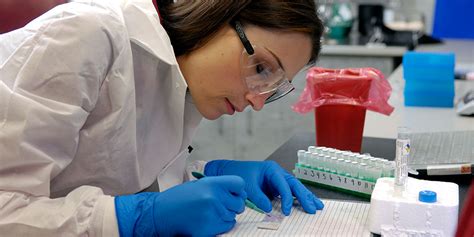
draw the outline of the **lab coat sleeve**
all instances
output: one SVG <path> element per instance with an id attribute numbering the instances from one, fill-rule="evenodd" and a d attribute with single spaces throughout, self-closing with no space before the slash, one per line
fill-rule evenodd
<path id="1" fill-rule="evenodd" d="M 0 36 L 0 236 L 114 236 L 118 235 L 113 196 L 104 195 L 100 188 L 89 186 L 80 186 L 64 197 L 50 198 L 50 182 L 73 160 L 79 141 L 78 134 L 97 101 L 102 82 L 110 72 L 110 69 L 124 51 L 122 47 L 128 40 L 120 18 L 114 11 L 88 4 L 73 3 L 58 7 L 21 29 Z"/>

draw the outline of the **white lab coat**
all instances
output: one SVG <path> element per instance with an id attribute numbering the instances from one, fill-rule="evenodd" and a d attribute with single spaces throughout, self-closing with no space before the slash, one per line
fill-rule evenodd
<path id="1" fill-rule="evenodd" d="M 113 196 L 135 193 L 149 186 L 158 179 L 160 189 L 164 190 L 183 181 L 186 158 L 191 137 L 201 118 L 186 92 L 187 85 L 180 71 L 168 37 L 150 0 L 79 0 L 56 7 L 23 28 L 0 36 L 0 236 L 113 236 L 118 234 Z"/>

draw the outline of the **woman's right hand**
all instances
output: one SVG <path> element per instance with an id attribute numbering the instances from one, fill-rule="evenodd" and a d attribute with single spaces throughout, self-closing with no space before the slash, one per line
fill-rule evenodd
<path id="1" fill-rule="evenodd" d="M 208 177 L 195 181 L 187 182 L 160 193 L 141 193 L 133 195 L 119 196 L 115 198 L 116 215 L 121 236 L 142 236 L 146 235 L 157 236 L 191 235 L 215 235 L 227 232 L 232 229 L 236 222 L 234 217 L 244 211 L 247 195 L 244 189 L 245 184 L 242 178 L 235 176 L 221 176 L 217 177 Z"/>

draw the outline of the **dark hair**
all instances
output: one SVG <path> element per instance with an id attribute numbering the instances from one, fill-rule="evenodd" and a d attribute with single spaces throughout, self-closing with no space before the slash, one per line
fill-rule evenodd
<path id="1" fill-rule="evenodd" d="M 213 37 L 216 32 L 221 28 L 223 24 L 228 24 L 232 20 L 239 20 L 245 24 L 252 24 L 261 27 L 285 31 L 300 32 L 308 34 L 312 39 L 313 43 L 312 54 L 310 62 L 315 62 L 320 51 L 321 45 L 320 39 L 324 28 L 321 21 L 317 15 L 314 0 L 213 0 L 187 0 L 174 2 L 167 0 L 158 1 L 158 6 L 162 20 L 162 24 L 170 37 L 176 56 L 182 55 L 192 51 L 200 47 Z"/>

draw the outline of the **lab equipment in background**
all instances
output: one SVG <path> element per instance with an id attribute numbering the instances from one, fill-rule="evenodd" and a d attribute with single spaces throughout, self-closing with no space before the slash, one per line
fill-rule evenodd
<path id="1" fill-rule="evenodd" d="M 327 25 L 329 28 L 328 37 L 334 39 L 342 39 L 347 38 L 352 27 L 353 21 L 353 16 L 350 3 L 333 3 L 332 8 L 331 15 L 327 21 Z"/>
<path id="2" fill-rule="evenodd" d="M 376 69 L 368 68 L 331 69 L 315 67 L 309 69 L 306 78 L 306 86 L 297 103 L 292 106 L 293 110 L 299 113 L 306 113 L 314 110 L 316 130 L 316 145 L 321 146 L 330 147 L 342 150 L 349 150 L 355 152 L 359 152 L 361 148 L 366 109 L 388 115 L 390 115 L 394 108 L 387 103 L 391 93 L 391 86 L 384 78 L 383 74 Z"/>
<path id="3" fill-rule="evenodd" d="M 382 4 L 359 4 L 358 11 L 358 31 L 361 37 L 361 41 L 373 44 L 374 43 L 392 46 L 406 46 L 410 49 L 414 49 L 419 44 L 425 44 L 440 43 L 441 41 L 425 34 L 425 30 L 424 15 L 420 12 L 413 11 L 409 12 L 404 12 L 397 9 L 397 5 L 400 5 L 401 1 L 391 1 L 387 9 Z"/>
<path id="4" fill-rule="evenodd" d="M 454 53 L 407 52 L 403 57 L 403 75 L 405 80 L 404 99 L 405 106 L 418 106 L 441 107 L 453 107 L 454 99 L 454 71 L 455 57 Z"/>
<path id="5" fill-rule="evenodd" d="M 394 177 L 395 162 L 380 158 L 373 157 L 367 154 L 363 154 L 340 150 L 332 148 L 323 147 L 309 146 L 307 150 L 301 150 L 297 151 L 298 161 L 295 165 L 294 175 L 303 182 L 364 197 L 370 197 L 377 180 L 382 177 Z"/>
<path id="6" fill-rule="evenodd" d="M 398 195 L 395 190 L 396 182 L 394 178 L 382 178 L 377 180 L 376 184 L 371 197 L 369 215 L 369 228 L 372 233 L 379 234 L 383 236 L 454 236 L 456 229 L 458 217 L 459 199 L 459 188 L 457 184 L 449 182 L 429 181 L 412 178 L 407 178 L 407 186 L 402 195 Z"/>
<path id="7" fill-rule="evenodd" d="M 470 0 L 436 0 L 435 3 L 434 22 L 433 27 L 433 35 L 440 38 L 459 39 L 474 39 L 474 28 L 472 27 L 474 24 L 474 19 L 473 15 L 474 9 L 474 1 Z"/>
<path id="8" fill-rule="evenodd" d="M 384 25 L 388 28 L 392 30 L 398 31 L 402 31 L 425 32 L 425 22 L 424 15 L 420 12 L 414 10 L 402 9 L 402 0 L 390 0 L 386 6 L 383 12 L 383 19 Z"/>
<path id="9" fill-rule="evenodd" d="M 462 98 L 461 98 L 457 104 L 457 108 L 456 110 L 458 114 L 467 116 L 472 115 L 474 115 L 474 90 L 467 92 Z"/>

